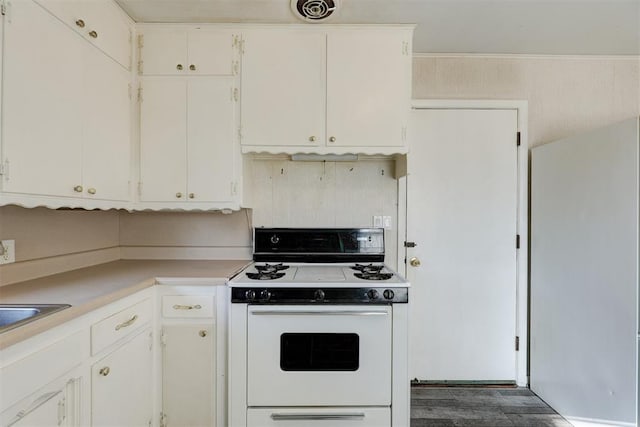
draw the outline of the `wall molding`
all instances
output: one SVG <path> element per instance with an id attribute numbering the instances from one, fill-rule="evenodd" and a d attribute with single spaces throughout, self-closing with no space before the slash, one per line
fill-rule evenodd
<path id="1" fill-rule="evenodd" d="M 0 267 L 0 287 L 20 282 L 39 278 L 78 269 L 105 263 L 115 261 L 120 259 L 120 246 L 105 248 L 81 252 L 25 261 L 10 264 L 6 264 Z"/>
<path id="2" fill-rule="evenodd" d="M 488 54 L 466 53 L 413 53 L 413 59 L 427 58 L 434 59 L 434 58 L 461 59 L 476 59 L 531 60 L 597 60 L 606 61 L 617 60 L 640 61 L 640 55 L 575 55 L 531 54 Z"/>

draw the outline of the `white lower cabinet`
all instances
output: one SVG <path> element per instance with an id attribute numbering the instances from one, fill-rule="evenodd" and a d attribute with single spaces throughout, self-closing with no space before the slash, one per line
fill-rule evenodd
<path id="1" fill-rule="evenodd" d="M 339 407 L 329 408 L 325 407 L 317 408 L 301 407 L 299 408 L 252 408 L 247 411 L 247 427 L 320 427 L 324 426 L 337 427 L 388 427 L 391 422 L 391 411 L 389 407 L 374 408 L 370 407 Z"/>
<path id="2" fill-rule="evenodd" d="M 162 343 L 162 408 L 164 426 L 170 427 L 203 426 L 215 426 L 215 362 L 214 355 L 215 335 L 211 321 L 207 323 L 171 325 L 163 326 Z"/>
<path id="3" fill-rule="evenodd" d="M 93 426 L 148 426 L 152 421 L 152 333 L 149 326 L 129 341 L 98 361 L 94 363 L 91 369 L 91 418 Z"/>
<path id="4" fill-rule="evenodd" d="M 222 301 L 216 297 L 217 287 L 176 287 L 160 287 L 161 299 L 160 309 L 162 317 L 161 334 L 162 417 L 161 424 L 167 427 L 223 426 L 225 422 L 224 415 L 224 405 L 219 394 L 219 385 L 226 387 L 224 380 L 219 381 L 218 377 L 223 361 L 219 361 L 219 356 L 225 346 L 219 344 L 221 339 L 227 338 L 218 333 L 218 320 L 225 311 L 217 309 L 216 304 Z"/>

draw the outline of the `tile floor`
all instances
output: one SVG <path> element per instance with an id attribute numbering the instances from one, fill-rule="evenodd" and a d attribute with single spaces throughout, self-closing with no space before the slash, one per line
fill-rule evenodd
<path id="1" fill-rule="evenodd" d="M 572 425 L 559 415 L 532 392 L 525 388 L 463 387 L 437 387 L 413 386 L 411 396 L 411 427 L 446 427 L 457 426 L 480 427 L 499 427 L 503 426 L 520 427 L 571 427 Z"/>

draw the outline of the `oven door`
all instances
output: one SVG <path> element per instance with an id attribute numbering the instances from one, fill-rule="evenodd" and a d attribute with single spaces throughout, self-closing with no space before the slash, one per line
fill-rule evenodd
<path id="1" fill-rule="evenodd" d="M 388 406 L 391 401 L 391 376 L 392 306 L 365 307 L 361 306 L 248 306 L 248 353 L 247 366 L 248 406 L 341 406 L 373 405 Z"/>

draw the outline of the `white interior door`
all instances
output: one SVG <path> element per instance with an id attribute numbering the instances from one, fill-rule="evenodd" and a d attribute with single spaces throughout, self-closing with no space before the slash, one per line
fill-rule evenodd
<path id="1" fill-rule="evenodd" d="M 416 247 L 407 249 L 407 261 L 415 258 L 422 263 L 416 267 L 408 266 L 408 275 L 412 285 L 411 294 L 410 377 L 427 381 L 516 381 L 516 298 L 517 168 L 517 110 L 483 110 L 425 109 L 412 112 L 410 147 L 407 183 L 407 240 L 416 242 Z"/>

